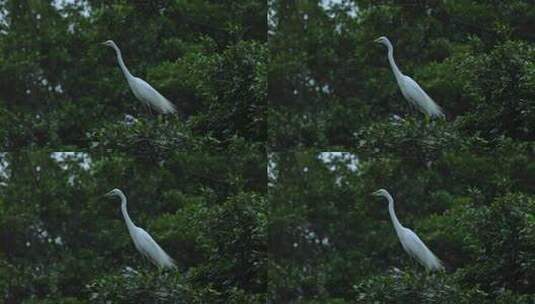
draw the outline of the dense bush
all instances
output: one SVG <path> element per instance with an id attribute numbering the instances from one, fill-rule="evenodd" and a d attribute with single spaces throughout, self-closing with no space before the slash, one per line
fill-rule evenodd
<path id="1" fill-rule="evenodd" d="M 270 297 L 273 303 L 529 303 L 534 301 L 533 227 L 535 148 L 534 144 L 535 110 L 534 71 L 533 6 L 527 1 L 396 1 L 288 1 L 270 0 L 269 45 L 272 56 L 269 67 L 268 140 L 273 151 L 284 151 L 270 154 L 269 200 L 271 204 L 270 239 Z M 446 265 L 446 273 L 428 274 L 404 252 L 388 218 L 385 202 L 369 195 L 381 187 L 393 193 L 400 222 L 415 231 Z M 380 36 L 388 36 L 394 45 L 394 57 L 402 72 L 414 78 L 445 111 L 446 119 L 429 121 L 411 107 L 402 96 L 388 63 L 386 48 L 373 42 Z"/>
<path id="2" fill-rule="evenodd" d="M 145 158 L 117 152 L 109 154 L 63 153 L 50 153 L 42 151 L 30 153 L 3 153 L 0 158 L 0 278 L 0 292 L 4 303 L 106 303 L 263 303 L 266 289 L 266 247 L 265 156 L 261 154 L 212 155 L 199 153 L 170 153 L 163 159 Z M 147 230 L 166 252 L 177 261 L 178 271 L 160 272 L 137 252 L 126 229 L 118 200 L 105 198 L 103 194 L 115 187 L 122 189 L 128 197 L 128 211 L 135 224 Z"/>
<path id="3" fill-rule="evenodd" d="M 380 3 L 362 0 L 333 2 L 323 1 L 283 1 L 271 0 L 270 45 L 272 57 L 269 67 L 269 141 L 274 149 L 313 147 L 330 148 L 334 146 L 346 149 L 367 138 L 358 136 L 377 123 L 387 123 L 395 116 L 423 118 L 421 114 L 411 108 L 402 96 L 387 61 L 385 48 L 372 41 L 380 36 L 388 36 L 394 45 L 394 56 L 402 72 L 414 78 L 445 111 L 448 122 L 459 126 L 456 130 L 461 136 L 479 136 L 489 140 L 502 135 L 522 140 L 532 140 L 535 117 L 533 63 L 534 52 L 533 37 L 530 32 L 533 7 L 524 0 L 490 2 L 461 0 L 449 1 L 384 1 Z"/>
<path id="4" fill-rule="evenodd" d="M 261 149 L 266 139 L 267 51 L 266 42 L 266 3 L 261 1 L 221 1 L 217 2 L 195 1 L 116 1 L 7 1 L 0 1 L 0 106 L 1 149 L 14 150 L 23 147 L 45 147 L 57 150 L 71 150 L 75 148 L 92 148 L 97 145 L 115 149 L 133 150 L 143 144 L 160 146 L 170 150 L 187 150 L 202 143 L 209 142 L 200 149 L 222 149 L 239 140 L 254 144 Z M 113 50 L 99 43 L 109 39 L 115 40 L 121 50 L 126 64 L 132 74 L 143 78 L 176 105 L 179 114 L 161 120 L 150 114 L 132 93 L 118 65 Z M 141 123 L 132 128 L 123 126 L 137 120 Z"/>
<path id="5" fill-rule="evenodd" d="M 424 157 L 428 151 L 418 149 L 409 151 L 391 150 L 380 157 L 372 153 L 307 152 L 279 153 L 271 155 L 269 199 L 271 207 L 270 238 L 270 296 L 273 302 L 338 303 L 372 303 L 376 302 L 397 303 L 528 303 L 534 299 L 534 238 L 535 190 L 530 182 L 534 177 L 535 156 L 533 144 L 519 144 L 512 141 L 503 142 L 489 154 L 484 141 L 478 144 L 468 143 L 442 146 L 429 160 Z M 446 273 L 427 274 L 424 269 L 410 258 L 401 247 L 388 216 L 386 202 L 369 194 L 383 186 L 394 195 L 396 212 L 402 224 L 414 230 L 445 264 Z"/>

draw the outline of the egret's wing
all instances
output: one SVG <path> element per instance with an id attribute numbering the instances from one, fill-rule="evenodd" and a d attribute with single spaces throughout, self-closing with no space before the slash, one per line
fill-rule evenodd
<path id="1" fill-rule="evenodd" d="M 139 249 L 141 253 L 153 261 L 158 267 L 165 268 L 174 268 L 176 267 L 173 260 L 153 239 L 146 231 L 141 228 L 137 227 L 137 231 L 136 235 L 138 239 L 139 245 Z"/>
<path id="2" fill-rule="evenodd" d="M 152 86 L 142 79 L 136 77 L 133 90 L 136 96 L 144 102 L 149 104 L 161 113 L 165 114 L 168 113 L 175 113 L 176 109 L 174 105 L 158 92 Z"/>
<path id="3" fill-rule="evenodd" d="M 404 75 L 405 92 L 405 96 L 409 101 L 417 106 L 422 111 L 426 114 L 432 117 L 444 117 L 442 110 L 423 89 L 419 86 L 417 82 L 412 79 L 411 77 Z"/>
<path id="4" fill-rule="evenodd" d="M 407 253 L 417 260 L 428 270 L 443 270 L 444 268 L 441 262 L 421 240 L 413 231 L 407 228 L 404 228 L 403 236 L 401 242 L 403 246 Z"/>

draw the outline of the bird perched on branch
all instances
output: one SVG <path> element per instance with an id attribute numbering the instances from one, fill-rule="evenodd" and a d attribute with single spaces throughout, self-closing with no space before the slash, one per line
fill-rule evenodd
<path id="1" fill-rule="evenodd" d="M 176 112 L 175 106 L 157 91 L 152 86 L 142 79 L 134 76 L 128 70 L 123 61 L 121 51 L 112 39 L 102 43 L 102 44 L 113 48 L 116 52 L 118 63 L 134 95 L 147 106 L 153 108 L 162 114 L 171 114 Z"/>
<path id="2" fill-rule="evenodd" d="M 120 189 L 114 189 L 105 195 L 106 196 L 111 197 L 116 196 L 121 199 L 121 209 L 128 231 L 137 250 L 144 256 L 161 269 L 175 269 L 176 266 L 173 260 L 153 239 L 145 230 L 135 225 L 130 218 L 127 211 L 127 201 L 126 197 Z"/>
<path id="3" fill-rule="evenodd" d="M 388 50 L 388 59 L 394 75 L 404 98 L 412 105 L 422 112 L 428 117 L 434 118 L 435 117 L 444 117 L 441 107 L 436 104 L 432 99 L 412 78 L 401 73 L 394 60 L 393 55 L 393 46 L 387 37 L 383 36 L 375 40 L 375 42 L 385 45 Z"/>
<path id="4" fill-rule="evenodd" d="M 385 197 L 388 201 L 388 209 L 392 223 L 399 239 L 405 251 L 422 265 L 429 271 L 445 270 L 441 262 L 411 229 L 406 228 L 401 225 L 394 211 L 394 201 L 391 195 L 385 189 L 381 189 L 373 193 L 373 195 Z"/>

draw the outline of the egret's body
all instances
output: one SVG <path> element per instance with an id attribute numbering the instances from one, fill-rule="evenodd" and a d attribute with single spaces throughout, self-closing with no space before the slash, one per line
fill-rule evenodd
<path id="1" fill-rule="evenodd" d="M 144 256 L 160 268 L 174 268 L 176 267 L 173 260 L 153 239 L 145 230 L 135 225 L 130 218 L 127 211 L 127 199 L 120 189 L 115 189 L 106 194 L 106 196 L 118 196 L 121 200 L 121 210 L 129 233 L 137 250 Z"/>
<path id="2" fill-rule="evenodd" d="M 417 82 L 410 77 L 402 74 L 395 62 L 393 56 L 393 47 L 388 38 L 383 36 L 374 41 L 386 46 L 388 50 L 388 59 L 394 75 L 403 96 L 408 102 L 429 117 L 444 117 L 442 110 L 423 89 L 419 86 Z"/>
<path id="3" fill-rule="evenodd" d="M 136 77 L 131 74 L 125 65 L 122 56 L 120 49 L 117 46 L 111 39 L 103 43 L 105 45 L 111 47 L 115 50 L 117 57 L 118 63 L 133 93 L 136 97 L 138 99 L 146 105 L 155 109 L 160 113 L 165 114 L 172 113 L 176 112 L 175 106 L 157 91 L 149 84 L 141 78 Z"/>
<path id="4" fill-rule="evenodd" d="M 377 196 L 383 196 L 389 201 L 388 209 L 394 228 L 404 250 L 412 257 L 425 267 L 428 271 L 443 270 L 444 268 L 441 262 L 421 240 L 413 231 L 401 225 L 394 211 L 394 202 L 392 197 L 384 188 L 372 193 Z"/>

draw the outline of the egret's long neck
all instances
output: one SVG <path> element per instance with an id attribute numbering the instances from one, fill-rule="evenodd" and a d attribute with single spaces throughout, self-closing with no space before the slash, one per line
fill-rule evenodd
<path id="1" fill-rule="evenodd" d="M 128 214 L 127 209 L 127 200 L 123 193 L 119 193 L 119 195 L 121 199 L 121 209 L 123 216 L 125 220 L 126 225 L 130 233 L 132 233 L 135 226 Z"/>
<path id="2" fill-rule="evenodd" d="M 393 198 L 389 195 L 386 196 L 386 197 L 389 203 L 388 208 L 391 219 L 392 222 L 396 231 L 396 232 L 400 232 L 402 227 L 395 213 L 394 208 L 394 202 Z"/>
<path id="3" fill-rule="evenodd" d="M 392 44 L 388 41 L 387 43 L 388 53 L 388 59 L 391 66 L 393 72 L 395 76 L 397 81 L 400 81 L 402 74 L 399 69 L 394 60 L 393 53 L 393 48 Z"/>
<path id="4" fill-rule="evenodd" d="M 124 74 L 128 81 L 129 80 L 133 78 L 133 76 L 129 71 L 126 66 L 123 60 L 122 55 L 120 50 L 117 46 L 113 45 L 113 49 L 115 50 L 117 57 L 118 62 L 120 67 Z"/>

